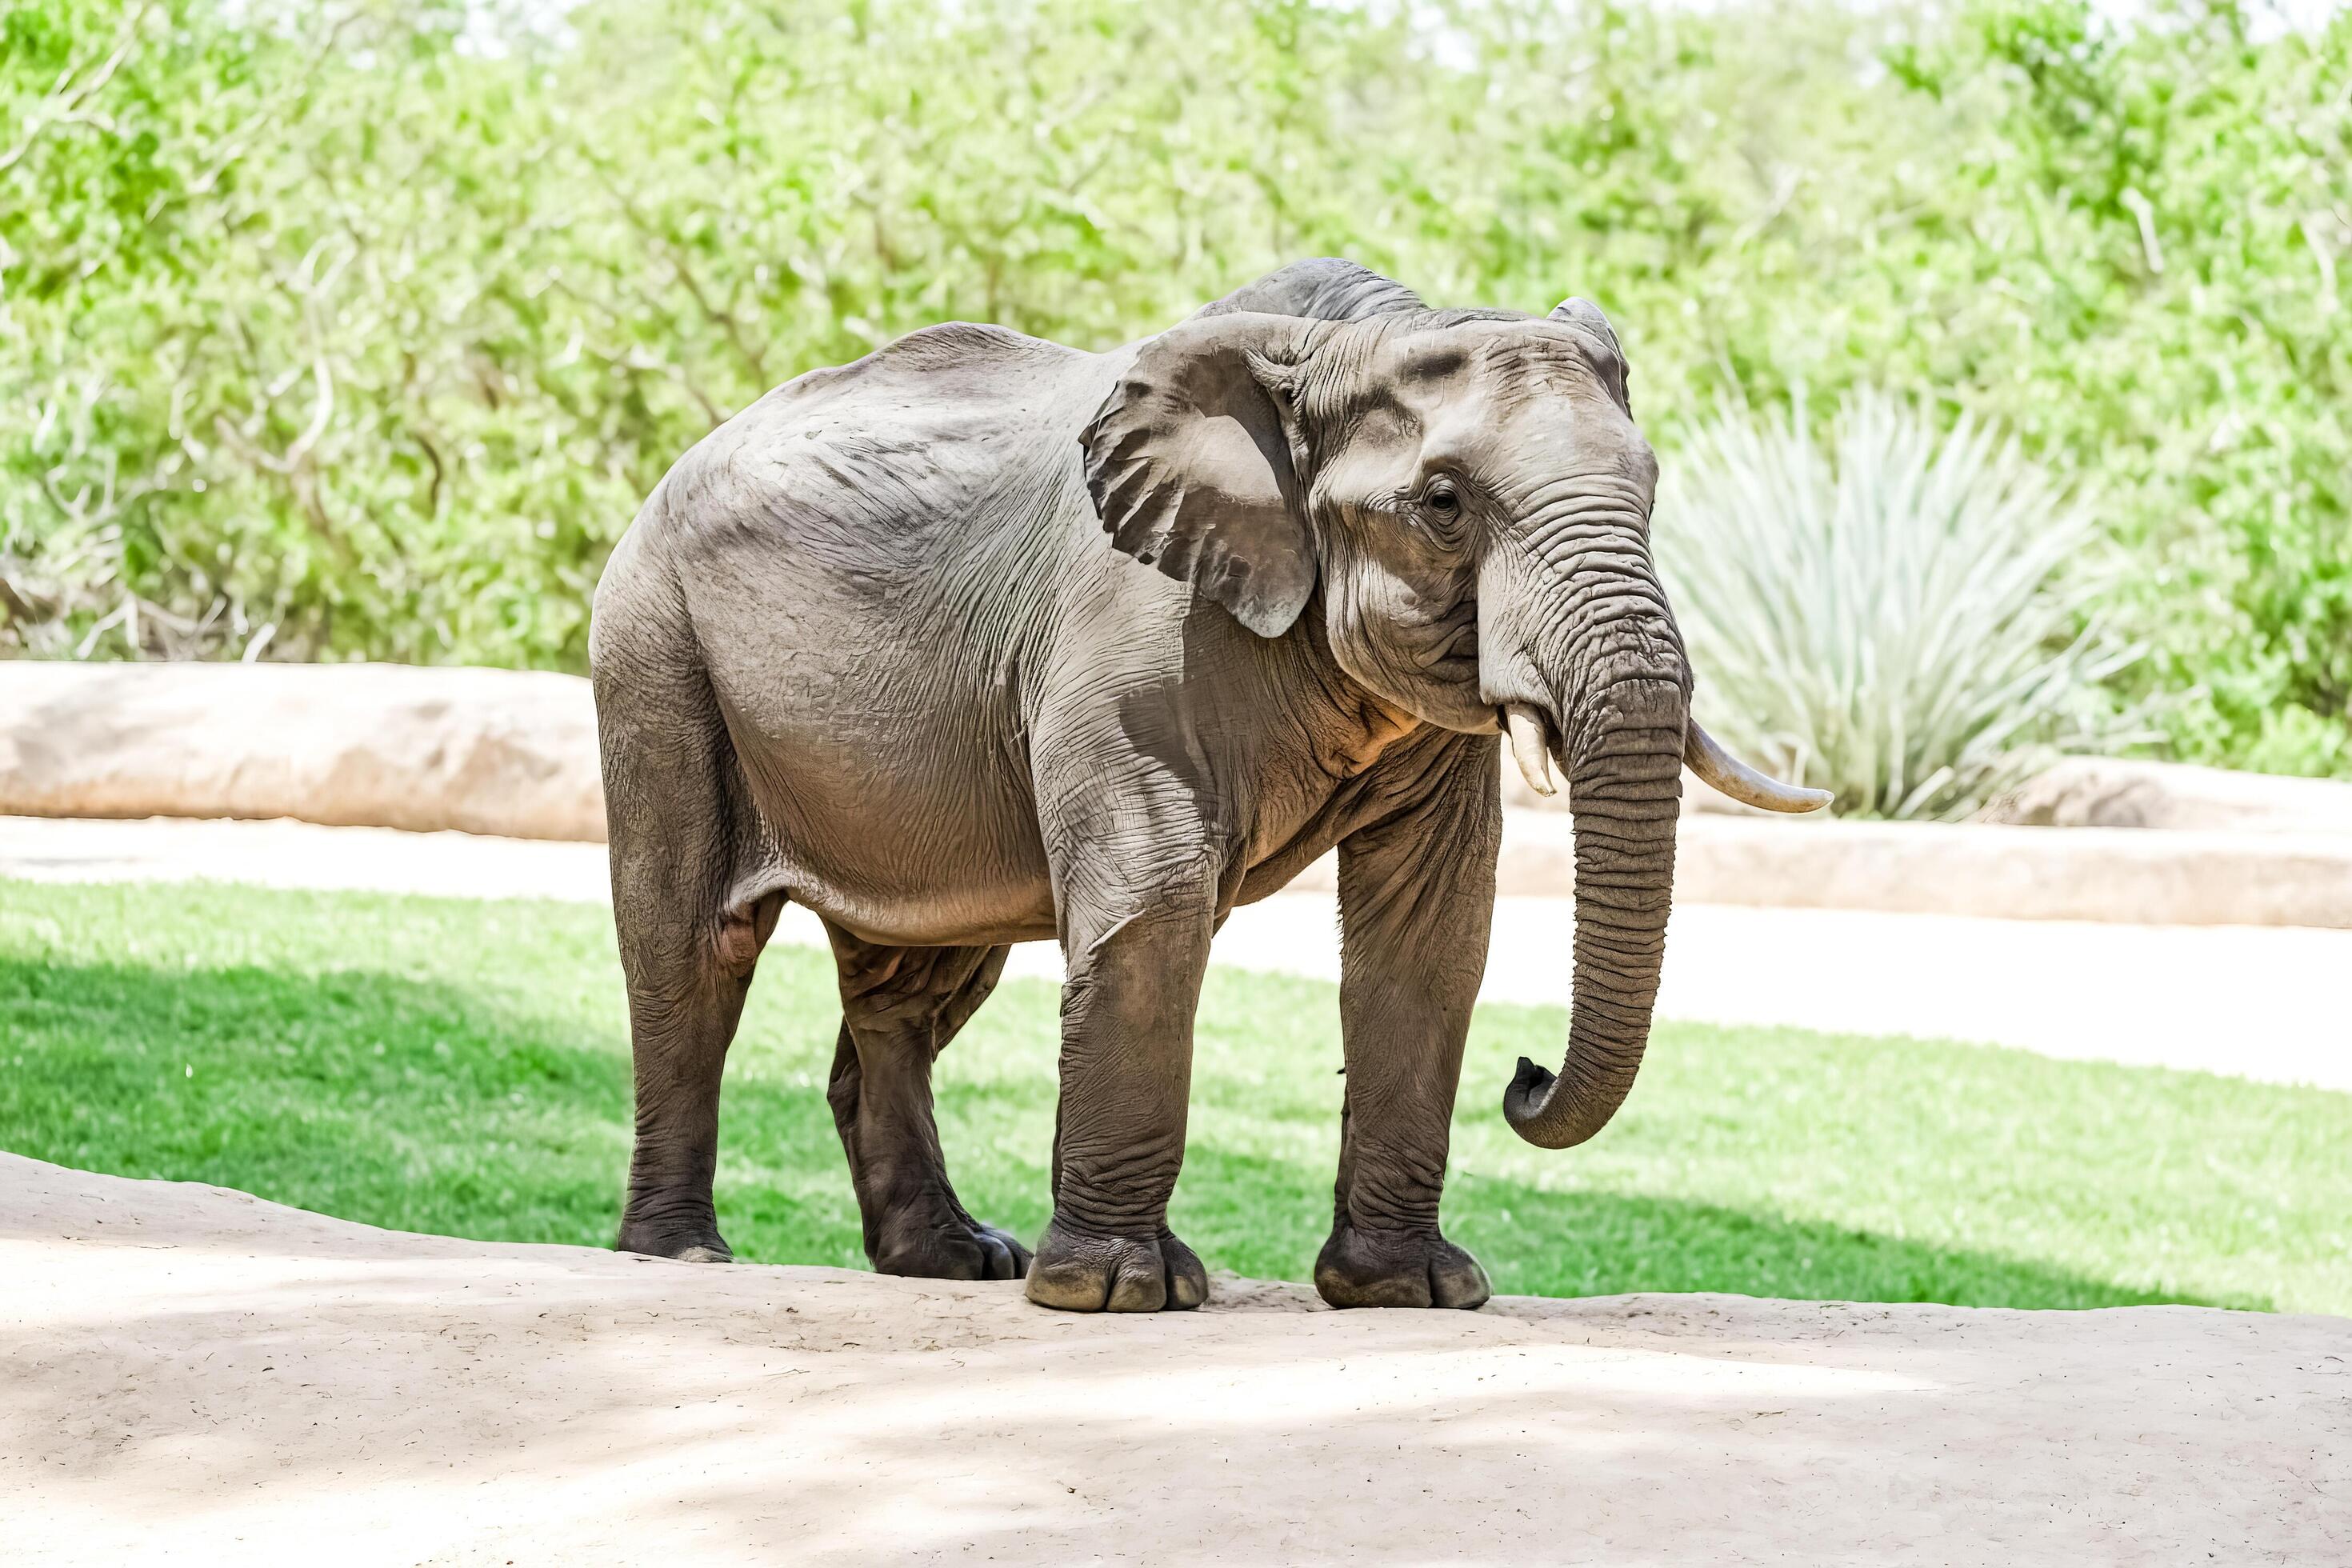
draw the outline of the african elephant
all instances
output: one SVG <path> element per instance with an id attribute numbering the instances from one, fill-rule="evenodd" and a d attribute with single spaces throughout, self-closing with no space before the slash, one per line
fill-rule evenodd
<path id="1" fill-rule="evenodd" d="M 1572 1026 L 1559 1077 L 1522 1059 L 1504 1099 L 1508 1122 L 1533 1143 L 1566 1148 L 1597 1133 L 1630 1089 L 1647 1038 L 1671 894 L 1682 761 L 1737 797 L 1791 810 L 1815 803 L 1728 760 L 1688 718 L 1691 675 L 1646 543 L 1655 461 L 1632 420 L 1619 341 L 1595 306 L 1572 299 L 1544 319 L 1495 310 L 1433 310 L 1389 279 L 1328 259 L 1287 267 L 1150 339 L 1097 355 L 985 325 L 940 324 L 774 390 L 698 444 L 663 479 L 614 552 L 595 596 L 592 642 L 616 919 L 634 1035 L 636 1135 L 619 1246 L 674 1258 L 726 1260 L 712 1197 L 721 1068 L 757 959 L 787 898 L 823 917 L 837 962 L 845 1015 L 828 1089 L 877 1268 L 913 1276 L 1025 1279 L 1033 1301 L 1072 1310 L 1192 1308 L 1207 1294 L 1203 1266 L 1165 1223 L 1185 1139 L 1192 1022 L 1212 934 L 1234 906 L 1265 898 L 1336 845 L 1342 914 L 1345 1090 L 1334 1221 L 1315 1279 L 1331 1304 L 1476 1307 L 1489 1293 L 1484 1269 L 1437 1226 L 1453 1100 L 1488 941 L 1499 834 L 1497 736 L 1541 790 L 1555 762 L 1570 786 L 1578 857 Z M 963 1210 L 945 1171 L 929 1099 L 930 1064 L 992 988 L 1012 942 L 1048 937 L 1066 955 L 1051 1220 L 1034 1251 Z"/>

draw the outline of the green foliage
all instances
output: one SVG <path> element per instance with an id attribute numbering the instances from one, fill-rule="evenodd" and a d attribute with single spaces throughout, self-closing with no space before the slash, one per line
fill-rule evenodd
<path id="1" fill-rule="evenodd" d="M 1822 1037 L 1794 1029 L 1660 1026 L 1633 1097 L 1602 1137 L 1568 1154 L 1527 1146 L 1504 1125 L 1496 1100 L 1517 1056 L 1556 1057 L 1566 1027 L 1560 1009 L 1482 1006 L 1472 1022 L 1444 1222 L 1512 1294 L 1716 1289 L 1766 1296 L 2069 1308 L 2179 1301 L 2339 1313 L 2352 1307 L 2352 1095 L 1923 1041 Z M 629 1136 L 626 1023 L 609 917 L 590 907 L 160 886 L 60 887 L 0 882 L 0 1148 L 87 1169 L 218 1184 L 366 1223 L 492 1239 L 609 1246 L 617 1227 Z M 1212 968 L 1200 1011 L 1186 1158 L 1171 1222 L 1213 1268 L 1304 1280 L 1330 1222 L 1341 1087 L 1334 986 Z M 717 1201 L 725 1235 L 747 1259 L 863 1267 L 858 1217 L 824 1091 L 840 1015 L 832 962 L 819 950 L 777 945 L 766 953 L 728 1065 Z M 1034 1239 L 1046 1221 L 1058 1032 L 1055 988 L 1020 980 L 1005 984 L 940 1057 L 935 1074 L 941 1139 L 967 1206 Z"/>
<path id="2" fill-rule="evenodd" d="M 2130 697 L 2158 695 L 2170 745 L 2189 758 L 2352 773 L 2352 19 L 2257 42 L 2235 4 L 2193 5 L 2124 27 L 2080 0 L 1985 0 L 1959 10 L 1745 5 L 1645 10 L 1527 0 L 1403 8 L 1249 0 L 1147 8 L 1111 0 L 593 0 L 552 27 L 550 9 L 365 0 L 19 0 L 0 21 L 0 646 L 42 654 L 348 657 L 580 667 L 587 595 L 609 545 L 674 456 L 769 385 L 940 318 L 982 318 L 1090 347 L 1144 332 L 1285 259 L 1344 253 L 1393 272 L 1435 299 L 1540 309 L 1579 291 L 1610 309 L 1637 368 L 1637 408 L 1665 451 L 1722 399 L 1763 408 L 1873 386 L 1995 420 L 2098 498 L 2100 531 L 2126 553 L 2102 610 L 2151 656 L 2117 677 Z"/>
<path id="3" fill-rule="evenodd" d="M 2342 274 L 2352 257 L 2352 15 L 2339 10 L 2323 33 L 2259 44 L 2249 36 L 2252 8 L 2186 6 L 2129 32 L 2102 26 L 2087 5 L 2048 1 L 1976 6 L 1955 36 L 1899 56 L 1904 75 L 1921 90 L 1967 109 L 1975 132 L 1946 176 L 1966 194 L 1949 247 L 1970 288 L 1917 300 L 1948 341 L 1931 369 L 2034 441 L 2095 473 L 2113 503 L 2107 523 L 2138 564 L 2117 586 L 2116 609 L 2155 653 L 2142 679 L 2190 696 L 2170 720 L 2182 753 L 2303 773 L 2352 769 L 2352 300 Z"/>
<path id="4" fill-rule="evenodd" d="M 2121 734 L 2100 683 L 2134 657 L 2084 624 L 2099 584 L 2074 564 L 2095 546 L 2095 523 L 2015 443 L 1968 420 L 1943 433 L 1927 413 L 1864 394 L 1841 408 L 1822 443 L 1793 416 L 1762 420 L 1731 409 L 1696 428 L 1661 487 L 1652 536 L 1697 674 L 1696 710 L 1711 731 L 1779 775 L 1833 792 L 1841 813 L 1901 817 L 1958 817 L 2048 763 L 2055 751 L 2109 750 Z"/>

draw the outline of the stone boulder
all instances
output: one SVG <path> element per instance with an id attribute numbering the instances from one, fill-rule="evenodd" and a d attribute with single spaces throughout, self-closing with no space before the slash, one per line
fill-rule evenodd
<path id="1" fill-rule="evenodd" d="M 2024 826 L 2307 834 L 2352 834 L 2352 783 L 2277 776 L 2170 763 L 2084 757 L 2063 761 L 1985 808 L 1979 821 Z"/>
<path id="2" fill-rule="evenodd" d="M 17 660 L 0 664 L 0 813 L 37 816 L 294 818 L 332 826 L 378 826 L 420 831 L 450 829 L 529 838 L 601 841 L 605 836 L 593 700 L 585 679 L 554 673 L 375 665 L 87 664 Z"/>

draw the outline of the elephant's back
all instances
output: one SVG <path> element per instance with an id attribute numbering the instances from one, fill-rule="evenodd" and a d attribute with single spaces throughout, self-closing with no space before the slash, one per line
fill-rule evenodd
<path id="1" fill-rule="evenodd" d="M 950 522 L 967 528 L 1020 510 L 1053 469 L 1075 467 L 1057 432 L 1083 427 L 1095 356 L 995 327 L 957 322 L 922 329 L 847 365 L 814 370 L 770 392 L 697 445 L 665 480 L 669 528 L 677 549 L 740 531 L 800 535 L 850 547 L 862 539 L 898 537 Z"/>
<path id="2" fill-rule="evenodd" d="M 895 642 L 936 629 L 935 619 L 1001 621 L 1000 599 L 1041 571 L 1087 500 L 1076 438 L 1108 384 L 1098 357 L 992 326 L 950 322 L 911 333 L 849 365 L 813 371 L 774 390 L 704 438 L 673 468 L 636 523 L 639 548 L 675 576 L 698 621 L 759 619 L 772 638 L 803 625 Z"/>
<path id="3" fill-rule="evenodd" d="M 1099 358 L 997 329 L 955 325 L 919 331 L 848 367 L 814 373 L 776 390 L 710 437 L 672 471 L 641 521 L 644 565 L 671 579 L 760 809 L 783 843 L 795 899 L 875 938 L 944 940 L 938 931 L 1050 931 L 1051 900 L 1034 822 L 1018 689 L 1024 660 L 1045 641 L 1090 516 L 1075 439 L 1109 383 Z"/>

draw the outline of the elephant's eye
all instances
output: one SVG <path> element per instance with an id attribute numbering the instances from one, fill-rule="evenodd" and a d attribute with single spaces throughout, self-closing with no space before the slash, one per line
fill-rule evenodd
<path id="1" fill-rule="evenodd" d="M 1459 495 L 1450 481 L 1440 479 L 1431 484 L 1424 496 L 1424 504 L 1440 520 L 1450 520 L 1458 514 L 1461 505 Z"/>

